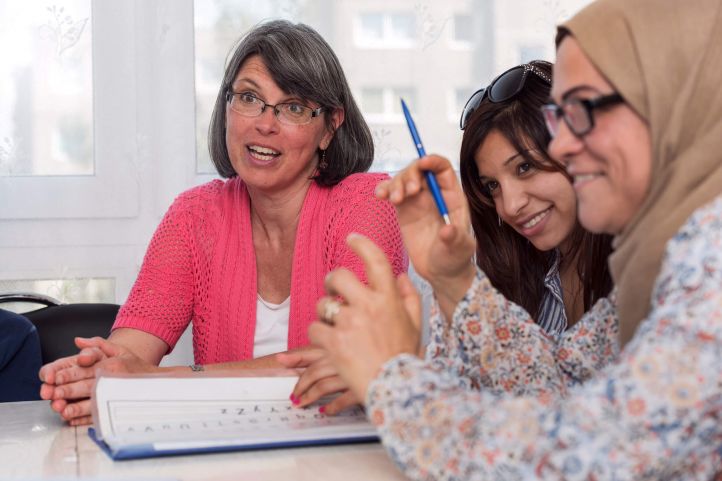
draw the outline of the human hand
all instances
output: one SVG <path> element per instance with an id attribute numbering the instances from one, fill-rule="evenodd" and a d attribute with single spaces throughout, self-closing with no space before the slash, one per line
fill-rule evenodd
<path id="1" fill-rule="evenodd" d="M 429 281 L 438 295 L 446 295 L 458 301 L 472 282 L 475 272 L 472 262 L 472 258 L 475 251 L 475 242 L 471 234 L 468 203 L 451 164 L 447 159 L 431 155 L 414 162 L 390 180 L 380 183 L 376 190 L 377 198 L 387 199 L 395 205 L 404 242 L 415 270 L 420 276 Z M 449 210 L 451 225 L 444 224 L 424 179 L 424 170 L 432 171 L 437 179 L 442 195 Z"/>
<path id="2" fill-rule="evenodd" d="M 328 358 L 326 350 L 315 348 L 301 352 L 290 352 L 277 354 L 276 360 L 287 368 L 303 368 L 303 369 L 291 395 L 291 399 L 294 405 L 301 407 L 307 406 L 326 396 L 338 394 L 333 400 L 321 406 L 319 411 L 327 415 L 334 415 L 353 405 L 361 404 L 359 400 L 355 397 Z"/>
<path id="3" fill-rule="evenodd" d="M 385 362 L 401 353 L 417 354 L 420 342 L 421 308 L 420 299 L 406 273 L 394 279 L 392 269 L 383 251 L 367 238 L 352 234 L 347 239 L 348 245 L 364 262 L 368 283 L 366 287 L 350 271 L 343 269 L 335 270 L 326 277 L 325 285 L 329 296 L 320 299 L 316 307 L 321 319 L 325 315 L 328 303 L 336 302 L 336 295 L 345 299 L 331 320 L 313 323 L 309 329 L 309 337 L 314 344 L 321 347 L 327 352 L 328 360 L 348 386 L 356 399 L 364 401 L 367 388 Z M 333 327 L 325 322 L 334 322 Z"/>
<path id="4" fill-rule="evenodd" d="M 97 370 L 102 369 L 108 372 L 153 372 L 156 367 L 141 359 L 125 347 L 99 337 L 92 338 L 76 338 L 75 342 L 80 350 L 78 354 L 57 360 L 42 367 L 39 373 L 41 381 L 40 398 L 51 401 L 51 408 L 72 425 L 90 424 L 92 420 L 90 413 L 91 405 L 90 398 L 94 384 Z"/>

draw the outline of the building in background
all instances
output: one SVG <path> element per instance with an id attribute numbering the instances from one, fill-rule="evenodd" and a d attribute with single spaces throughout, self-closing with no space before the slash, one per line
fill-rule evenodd
<path id="1" fill-rule="evenodd" d="M 247 9 L 242 2 L 230 0 L 196 0 L 196 67 L 198 167 L 200 171 L 213 171 L 207 157 L 205 135 L 211 106 L 218 84 L 225 54 L 240 34 L 258 22 L 271 17 L 280 17 L 307 23 L 319 31 L 333 47 L 343 65 L 356 98 L 372 130 L 376 148 L 374 170 L 394 172 L 416 156 L 400 108 L 399 98 L 404 97 L 411 109 L 428 151 L 442 154 L 457 162 L 461 136 L 458 124 L 460 113 L 469 96 L 499 73 L 513 65 L 535 59 L 553 60 L 555 25 L 589 1 L 582 0 L 449 0 L 442 2 L 407 0 L 307 0 L 269 2 L 265 8 Z"/>

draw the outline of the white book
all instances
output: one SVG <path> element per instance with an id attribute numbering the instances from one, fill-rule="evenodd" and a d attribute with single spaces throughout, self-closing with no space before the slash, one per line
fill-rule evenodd
<path id="1" fill-rule="evenodd" d="M 190 376 L 135 375 L 127 376 L 101 375 L 97 380 L 93 397 L 93 412 L 94 428 L 89 429 L 89 435 L 114 459 L 127 459 L 177 454 L 377 441 L 376 429 L 367 421 L 364 410 L 357 406 L 334 416 L 327 416 L 319 412 L 318 405 L 302 408 L 293 407 L 289 398 L 298 378 L 285 371 L 281 376 L 269 370 L 270 376 L 250 377 L 246 375 L 216 375 L 209 373 Z"/>

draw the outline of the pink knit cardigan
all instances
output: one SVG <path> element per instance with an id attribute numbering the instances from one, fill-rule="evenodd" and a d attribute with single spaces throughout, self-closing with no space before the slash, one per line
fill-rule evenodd
<path id="1" fill-rule="evenodd" d="M 257 288 L 256 261 L 251 232 L 250 201 L 245 185 L 239 178 L 224 181 L 216 180 L 185 192 L 175 200 L 158 227 L 149 245 L 141 270 L 126 302 L 120 310 L 113 328 L 135 328 L 157 336 L 173 348 L 189 322 L 193 323 L 194 362 L 204 364 L 243 360 L 252 358 L 256 315 Z M 376 242 L 386 253 L 396 274 L 406 271 L 408 263 L 393 205 L 374 198 L 374 187 L 387 176 L 383 174 L 353 174 L 332 188 L 321 187 L 312 182 L 303 204 L 295 242 L 292 272 L 288 343 L 288 349 L 308 345 L 307 327 L 317 318 L 315 304 L 324 293 L 323 281 L 326 274 L 335 268 L 346 267 L 365 281 L 362 262 L 346 245 L 345 238 L 351 232 L 363 234 Z"/>

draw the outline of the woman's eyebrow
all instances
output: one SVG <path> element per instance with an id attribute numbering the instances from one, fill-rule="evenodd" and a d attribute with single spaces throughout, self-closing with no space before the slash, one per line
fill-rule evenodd
<path id="1" fill-rule="evenodd" d="M 236 79 L 232 85 L 235 86 L 239 83 L 245 83 L 251 86 L 260 93 L 262 89 L 260 85 L 256 82 L 249 78 L 243 77 Z M 289 94 L 284 92 L 284 97 L 281 103 L 292 102 L 299 102 L 305 104 L 306 100 L 297 95 Z"/>
<path id="2" fill-rule="evenodd" d="M 249 85 L 257 90 L 260 90 L 260 86 L 258 83 L 251 79 L 246 77 L 242 77 L 235 80 L 232 85 L 235 86 L 239 84 L 245 84 Z"/>
<path id="3" fill-rule="evenodd" d="M 573 95 L 581 91 L 592 91 L 599 94 L 599 90 L 595 87 L 588 85 L 578 85 L 566 91 L 561 98 L 563 102 Z"/>
<path id="4" fill-rule="evenodd" d="M 521 155 L 527 151 L 521 151 L 514 154 L 504 161 L 503 165 L 505 166 L 507 165 L 516 158 Z"/>

